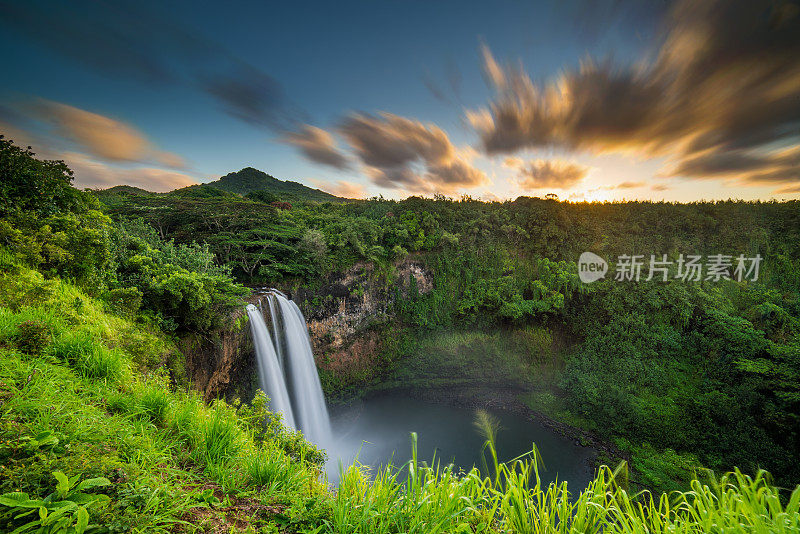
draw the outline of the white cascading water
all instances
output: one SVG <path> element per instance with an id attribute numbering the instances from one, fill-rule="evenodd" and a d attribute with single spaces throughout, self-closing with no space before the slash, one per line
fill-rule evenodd
<path id="1" fill-rule="evenodd" d="M 285 424 L 290 428 L 295 429 L 296 425 L 286 385 L 277 356 L 261 311 L 255 305 L 249 304 L 246 309 L 250 322 L 256 353 L 260 385 L 262 390 L 270 397 L 270 411 L 282 413 Z"/>
<path id="2" fill-rule="evenodd" d="M 274 293 L 282 321 L 282 330 L 285 340 L 287 375 L 291 381 L 296 419 L 299 427 L 308 440 L 318 445 L 325 445 L 331 442 L 330 421 L 316 366 L 304 317 L 295 303 L 279 293 Z"/>
<path id="3" fill-rule="evenodd" d="M 301 430 L 305 438 L 319 446 L 328 446 L 331 442 L 330 422 L 311 346 L 305 319 L 296 304 L 278 291 L 273 291 L 268 297 L 273 336 L 272 340 L 261 311 L 251 304 L 247 306 L 255 345 L 261 387 L 271 398 L 271 410 L 283 412 L 286 425 Z M 291 388 L 292 396 L 287 392 Z"/>
<path id="4" fill-rule="evenodd" d="M 285 372 L 285 366 L 286 368 L 283 344 L 279 333 L 280 329 L 279 325 L 276 298 L 277 292 L 272 294 L 268 295 L 268 302 L 272 324 L 273 341 L 275 344 L 275 348 L 281 368 Z"/>

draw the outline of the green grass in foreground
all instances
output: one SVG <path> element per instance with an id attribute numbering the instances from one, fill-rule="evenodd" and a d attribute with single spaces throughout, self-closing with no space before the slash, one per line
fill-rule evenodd
<path id="1" fill-rule="evenodd" d="M 285 432 L 265 411 L 262 396 L 252 406 L 206 405 L 196 393 L 172 389 L 164 373 L 152 364 L 175 347 L 157 332 L 107 313 L 102 304 L 63 281 L 49 280 L 21 266 L 0 263 L 0 427 L 0 532 L 115 532 L 289 532 L 372 533 L 575 532 L 800 532 L 800 488 L 780 494 L 763 471 L 752 478 L 737 471 L 715 480 L 693 480 L 687 491 L 655 496 L 629 492 L 624 470 L 600 469 L 595 480 L 580 493 L 571 493 L 565 483 L 542 485 L 538 477 L 536 453 L 501 465 L 495 461 L 491 439 L 486 443 L 492 476 L 484 476 L 476 469 L 462 474 L 433 462 L 430 468 L 415 457 L 406 465 L 373 472 L 359 464 L 344 470 L 338 490 L 331 492 L 320 478 L 319 453 L 296 434 Z"/>
<path id="2" fill-rule="evenodd" d="M 45 280 L 39 273 L 8 262 L 0 267 L 0 394 L 0 495 L 0 532 L 10 532 L 32 521 L 48 525 L 46 532 L 60 532 L 58 522 L 69 519 L 63 527 L 79 527 L 87 514 L 91 525 L 103 525 L 101 531 L 140 532 L 192 531 L 245 521 L 256 526 L 289 509 L 292 502 L 325 492 L 318 478 L 321 453 L 305 442 L 299 434 L 287 432 L 266 410 L 263 396 L 250 406 L 230 406 L 218 401 L 209 407 L 196 392 L 171 389 L 166 371 L 155 364 L 176 350 L 171 341 L 143 324 L 136 324 L 105 312 L 103 303 L 58 280 Z M 94 478 L 91 494 L 70 502 L 68 489 L 57 478 L 63 473 L 75 488 Z"/>

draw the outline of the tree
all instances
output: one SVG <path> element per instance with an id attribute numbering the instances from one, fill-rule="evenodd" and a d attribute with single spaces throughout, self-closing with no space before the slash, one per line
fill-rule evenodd
<path id="1" fill-rule="evenodd" d="M 82 212 L 96 204 L 96 200 L 90 194 L 82 192 L 72 187 L 73 173 L 63 161 L 38 160 L 30 147 L 23 149 L 0 135 L 0 218 L 19 217 L 25 212 L 37 218 L 49 216 L 65 212 Z"/>
<path id="2" fill-rule="evenodd" d="M 327 266 L 327 259 L 328 249 L 324 234 L 320 230 L 310 229 L 304 233 L 299 246 L 300 250 L 306 254 L 314 264 L 316 271 L 320 273 L 324 272 Z"/>

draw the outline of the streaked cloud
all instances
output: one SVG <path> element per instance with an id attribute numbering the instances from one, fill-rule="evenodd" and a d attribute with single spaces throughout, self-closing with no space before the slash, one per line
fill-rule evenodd
<path id="1" fill-rule="evenodd" d="M 356 114 L 344 119 L 339 129 L 360 158 L 367 165 L 382 168 L 400 167 L 421 160 L 427 163 L 439 164 L 448 162 L 453 158 L 455 150 L 444 131 L 432 123 L 425 124 L 388 113 L 383 113 L 378 116 Z"/>
<path id="2" fill-rule="evenodd" d="M 481 52 L 485 74 L 492 86 L 501 90 L 505 89 L 507 84 L 507 74 L 494 57 L 486 44 L 481 45 Z"/>
<path id="3" fill-rule="evenodd" d="M 297 131 L 286 134 L 284 140 L 288 143 L 298 148 L 303 155 L 310 160 L 316 163 L 327 165 L 342 170 L 349 168 L 350 166 L 348 159 L 340 152 L 333 137 L 328 131 L 308 124 L 303 124 Z"/>
<path id="4" fill-rule="evenodd" d="M 639 182 L 626 181 L 616 185 L 616 189 L 632 189 L 644 187 L 647 185 L 646 182 L 637 181 Z"/>
<path id="5" fill-rule="evenodd" d="M 644 181 L 624 181 L 616 184 L 604 184 L 582 188 L 570 193 L 567 200 L 574 201 L 606 201 L 621 200 L 627 198 L 648 198 L 648 191 L 663 192 L 672 189 L 671 185 L 664 183 L 658 183 L 654 184 Z M 634 197 L 627 197 L 630 193 Z M 640 190 L 634 193 L 632 190 Z"/>
<path id="6" fill-rule="evenodd" d="M 74 186 L 81 188 L 106 188 L 122 184 L 138 187 L 155 192 L 164 192 L 198 183 L 196 179 L 186 174 L 171 170 L 147 167 L 131 168 L 122 168 L 105 164 L 84 154 L 72 152 L 67 152 L 59 155 L 58 159 L 63 159 L 74 172 L 75 179 Z"/>
<path id="7" fill-rule="evenodd" d="M 366 166 L 364 171 L 368 178 L 377 186 L 388 189 L 394 189 L 407 192 L 414 194 L 419 193 L 426 193 L 430 191 L 427 185 L 419 174 L 407 167 L 389 168 L 384 168 L 372 167 Z"/>
<path id="8" fill-rule="evenodd" d="M 800 161 L 796 151 L 800 121 L 800 9 L 794 2 L 758 0 L 680 0 L 670 8 L 659 48 L 632 66 L 586 59 L 578 70 L 569 70 L 550 83 L 536 83 L 519 67 L 501 66 L 487 48 L 483 48 L 484 70 L 497 94 L 487 108 L 470 111 L 466 117 L 479 134 L 483 150 L 488 154 L 511 153 L 522 149 L 556 147 L 593 153 L 634 152 L 649 157 L 662 156 L 668 160 L 665 175 L 701 178 L 733 178 L 742 184 L 777 183 L 794 184 L 800 182 Z"/>
<path id="9" fill-rule="evenodd" d="M 304 115 L 288 98 L 281 84 L 273 77 L 233 54 L 218 42 L 205 38 L 196 30 L 167 15 L 163 10 L 138 3 L 112 1 L 91 1 L 82 9 L 67 3 L 33 0 L 22 2 L 0 0 L 0 20 L 9 31 L 18 32 L 34 39 L 55 53 L 69 58 L 102 75 L 117 79 L 130 79 L 150 84 L 179 85 L 194 88 L 212 97 L 225 112 L 242 121 L 279 132 L 289 130 L 298 122 L 304 120 Z"/>
<path id="10" fill-rule="evenodd" d="M 462 74 L 458 66 L 451 57 L 445 62 L 444 69 L 444 81 L 439 81 L 433 76 L 430 71 L 425 71 L 422 77 L 422 82 L 431 94 L 439 101 L 446 104 L 455 104 L 461 101 L 461 94 Z"/>
<path id="11" fill-rule="evenodd" d="M 205 92 L 216 99 L 224 111 L 233 117 L 255 126 L 261 126 L 279 132 L 293 128 L 296 123 L 304 118 L 302 112 L 290 102 L 282 86 L 277 80 L 263 72 L 247 64 L 236 62 L 233 66 L 220 73 L 214 72 L 208 74 L 204 73 L 198 76 L 198 81 Z"/>
<path id="12" fill-rule="evenodd" d="M 588 173 L 588 167 L 561 160 L 546 160 L 540 159 L 529 161 L 525 161 L 520 158 L 507 158 L 504 163 L 505 166 L 515 170 L 518 185 L 524 190 L 531 190 L 547 188 L 562 189 L 570 189 L 582 181 Z"/>
<path id="13" fill-rule="evenodd" d="M 430 166 L 425 176 L 427 183 L 438 192 L 451 193 L 462 188 L 472 188 L 484 185 L 489 182 L 486 175 L 480 170 L 473 166 L 464 159 L 456 158 L 449 162 L 444 164 Z"/>
<path id="14" fill-rule="evenodd" d="M 31 147 L 37 150 L 37 157 L 41 158 L 50 159 L 46 149 L 42 143 L 38 142 L 38 138 L 18 126 L 16 121 L 9 120 L 9 117 L 4 113 L 5 109 L 0 105 L 0 132 L 5 138 L 13 141 L 17 146 L 24 147 Z M 45 153 L 41 153 L 42 149 L 44 149 Z"/>
<path id="15" fill-rule="evenodd" d="M 780 189 L 774 192 L 777 194 L 800 194 L 800 185 L 796 185 L 798 186 L 791 186 Z"/>
<path id="16" fill-rule="evenodd" d="M 338 129 L 361 162 L 368 177 L 379 187 L 405 190 L 414 193 L 451 193 L 461 189 L 473 188 L 488 183 L 486 175 L 470 163 L 472 152 L 457 149 L 443 130 L 434 124 L 422 122 L 387 113 L 378 115 L 354 114 L 343 120 Z"/>
<path id="17" fill-rule="evenodd" d="M 327 182 L 320 180 L 312 180 L 313 184 L 320 189 L 327 192 L 340 197 L 354 199 L 362 199 L 366 197 L 366 189 L 364 185 L 342 180 L 334 182 Z"/>
<path id="18" fill-rule="evenodd" d="M 58 135 L 65 139 L 74 143 L 83 150 L 99 158 L 114 162 L 156 163 L 174 168 L 185 168 L 185 163 L 181 157 L 175 154 L 156 149 L 143 133 L 126 123 L 95 113 L 64 104 L 41 99 L 34 107 L 38 119 L 48 122 L 54 126 Z"/>
<path id="19" fill-rule="evenodd" d="M 110 119 L 65 105 L 62 110 L 66 116 L 79 119 L 80 127 L 73 123 L 75 138 L 86 137 L 83 141 L 71 143 L 80 149 L 93 149 L 85 152 L 65 148 L 65 140 L 51 133 L 27 129 L 16 124 L 31 125 L 23 115 L 0 108 L 0 133 L 20 146 L 31 146 L 37 158 L 51 160 L 62 160 L 74 171 L 74 186 L 81 188 L 105 188 L 117 185 L 130 185 L 156 192 L 164 192 L 198 183 L 195 177 L 175 169 L 181 158 L 170 162 L 171 154 L 154 150 L 134 129 L 117 128 L 121 123 L 110 126 L 105 121 Z M 96 122 L 100 124 L 99 131 L 106 133 L 111 140 L 99 140 L 81 130 Z M 157 165 L 173 163 L 172 168 L 162 168 Z"/>

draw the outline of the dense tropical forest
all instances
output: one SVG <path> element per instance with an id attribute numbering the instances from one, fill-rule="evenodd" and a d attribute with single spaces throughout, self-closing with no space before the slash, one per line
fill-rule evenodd
<path id="1" fill-rule="evenodd" d="M 579 203 L 524 197 L 505 202 L 482 202 L 469 197 L 345 200 L 246 168 L 213 183 L 157 194 L 127 187 L 84 192 L 72 187 L 73 172 L 62 162 L 41 160 L 8 140 L 0 141 L 0 531 L 19 532 L 169 532 L 262 530 L 268 532 L 730 532 L 796 532 L 800 527 L 800 258 L 800 206 L 799 202 Z M 604 443 L 596 478 L 586 489 L 540 484 L 538 453 L 512 461 L 494 456 L 496 434 L 487 428 L 487 469 L 464 473 L 414 457 L 406 468 L 371 472 L 359 465 L 348 468 L 333 492 L 319 475 L 326 455 L 269 413 L 266 397 L 208 400 L 192 389 L 178 341 L 189 334 L 211 338 L 243 321 L 241 310 L 252 286 L 270 286 L 309 293 L 306 309 L 325 306 L 324 286 L 344 271 L 361 273 L 356 293 L 370 292 L 384 303 L 382 316 L 366 327 L 382 339 L 370 367 L 355 375 L 322 370 L 327 396 L 340 402 L 400 383 L 470 389 L 517 383 L 521 400 L 534 412 Z M 613 274 L 591 284 L 581 283 L 576 261 L 585 250 L 610 260 L 622 256 L 730 255 L 763 258 L 757 279 L 737 280 L 732 269 L 716 279 L 615 280 Z M 428 288 L 398 266 L 411 260 L 430 276 Z"/>

